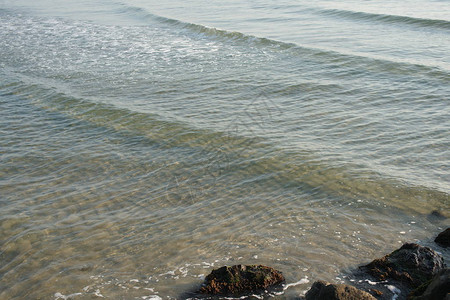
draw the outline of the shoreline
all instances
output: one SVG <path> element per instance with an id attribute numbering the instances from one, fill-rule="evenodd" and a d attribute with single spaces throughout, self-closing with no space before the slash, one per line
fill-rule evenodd
<path id="1" fill-rule="evenodd" d="M 441 299 L 437 295 L 444 295 L 450 298 L 450 270 L 442 254 L 450 249 L 450 227 L 438 234 L 434 240 L 435 247 L 431 248 L 414 243 L 404 243 L 402 247 L 365 265 L 359 265 L 348 274 L 343 276 L 346 283 L 332 283 L 316 279 L 311 286 L 303 295 L 299 295 L 295 300 L 349 300 L 353 299 L 370 300 L 436 300 Z M 311 282 L 306 278 L 294 283 L 286 283 L 283 276 L 281 284 L 279 280 L 267 280 L 273 277 L 268 272 L 265 276 L 266 280 L 258 282 L 259 278 L 249 274 L 249 269 L 263 271 L 268 269 L 277 274 L 281 272 L 265 266 L 257 265 L 246 266 L 242 265 L 226 266 L 212 271 L 198 289 L 187 293 L 180 298 L 185 299 L 228 299 L 264 299 L 282 295 L 289 287 Z M 441 298 L 447 300 L 448 299 L 444 296 Z M 263 288 L 254 288 L 258 286 Z"/>

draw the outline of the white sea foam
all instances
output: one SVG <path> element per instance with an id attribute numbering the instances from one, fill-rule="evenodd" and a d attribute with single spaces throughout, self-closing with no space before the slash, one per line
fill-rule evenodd
<path id="1" fill-rule="evenodd" d="M 376 285 L 379 283 L 372 281 L 371 281 L 367 279 L 365 281 L 371 285 Z"/>
<path id="2" fill-rule="evenodd" d="M 393 293 L 392 300 L 396 300 L 401 292 L 401 290 L 396 287 L 392 285 L 384 285 Z"/>
<path id="3" fill-rule="evenodd" d="M 171 271 L 169 271 L 165 273 L 159 274 L 159 276 L 163 276 L 170 275 L 174 276 L 175 274 L 175 270 Z"/>
<path id="4" fill-rule="evenodd" d="M 156 295 L 151 295 L 147 296 L 142 296 L 141 298 L 145 300 L 162 300 L 162 298 L 160 296 Z"/>
<path id="5" fill-rule="evenodd" d="M 97 289 L 94 294 L 94 295 L 98 297 L 105 298 L 101 293 L 99 289 Z"/>
<path id="6" fill-rule="evenodd" d="M 55 299 L 59 299 L 68 300 L 75 298 L 77 296 L 79 296 L 83 294 L 81 293 L 75 293 L 68 295 L 64 295 L 58 292 L 54 294 Z"/>
<path id="7" fill-rule="evenodd" d="M 283 290 L 285 290 L 291 287 L 297 286 L 298 285 L 305 284 L 310 282 L 307 275 L 306 277 L 305 275 L 305 277 L 298 281 L 299 282 L 291 283 L 284 285 Z"/>

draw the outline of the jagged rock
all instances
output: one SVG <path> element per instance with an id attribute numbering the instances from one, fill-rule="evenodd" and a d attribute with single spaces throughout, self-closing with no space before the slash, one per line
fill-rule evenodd
<path id="1" fill-rule="evenodd" d="M 213 270 L 205 279 L 204 285 L 200 288 L 199 293 L 211 295 L 228 295 L 237 296 L 260 291 L 279 285 L 285 280 L 281 272 L 269 267 L 258 265 L 245 266 L 243 265 L 235 265 L 230 267 L 226 266 Z"/>
<path id="2" fill-rule="evenodd" d="M 332 284 L 327 282 L 321 281 L 316 281 L 312 286 L 310 290 L 305 294 L 305 300 L 377 300 L 373 296 L 366 292 L 358 289 L 352 286 L 347 285 L 343 284 Z"/>
<path id="3" fill-rule="evenodd" d="M 394 280 L 402 283 L 412 288 L 416 288 L 431 279 L 441 270 L 445 267 L 443 257 L 428 247 L 424 247 L 413 243 L 406 243 L 399 249 L 379 259 L 377 259 L 365 266 L 361 267 L 361 269 L 381 281 L 388 280 Z"/>
<path id="4" fill-rule="evenodd" d="M 450 298 L 450 269 L 447 268 L 442 270 L 428 283 L 420 287 L 410 295 L 409 299 L 414 300 L 439 300 L 443 299 Z"/>
<path id="5" fill-rule="evenodd" d="M 435 242 L 442 246 L 443 247 L 450 247 L 450 228 L 447 228 L 446 230 L 442 232 L 436 237 Z"/>

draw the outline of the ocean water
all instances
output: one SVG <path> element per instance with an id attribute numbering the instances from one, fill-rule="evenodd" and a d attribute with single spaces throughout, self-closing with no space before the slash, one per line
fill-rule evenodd
<path id="1" fill-rule="evenodd" d="M 450 1 L 440 0 L 373 1 L 355 0 L 333 1 L 277 0 L 220 1 L 74 0 L 0 1 L 0 299 L 177 299 L 200 286 L 205 276 L 217 266 L 237 264 L 265 264 L 281 270 L 287 279 L 283 293 L 264 296 L 276 299 L 296 299 L 317 279 L 341 283 L 352 269 L 399 247 L 403 242 L 418 242 L 442 252 L 448 261 L 450 254 L 432 243 L 434 236 L 449 224 L 450 194 Z M 445 217 L 432 216 L 431 211 L 437 211 Z"/>

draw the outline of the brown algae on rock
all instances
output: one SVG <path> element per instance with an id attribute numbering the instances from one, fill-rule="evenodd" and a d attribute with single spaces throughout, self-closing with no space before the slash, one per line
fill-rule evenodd
<path id="1" fill-rule="evenodd" d="M 270 267 L 259 265 L 251 265 L 247 266 L 243 265 L 235 265 L 233 266 L 226 266 L 213 270 L 205 279 L 204 285 L 200 288 L 199 293 L 211 295 L 242 295 L 248 293 L 263 291 L 269 288 L 279 285 L 285 281 L 285 279 L 282 273 Z"/>

